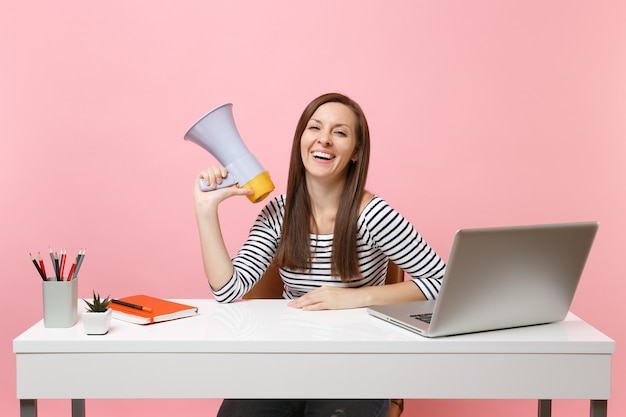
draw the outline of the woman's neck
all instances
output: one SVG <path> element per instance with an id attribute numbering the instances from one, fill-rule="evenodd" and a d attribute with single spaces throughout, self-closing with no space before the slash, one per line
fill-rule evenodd
<path id="1" fill-rule="evenodd" d="M 313 181 L 308 181 L 307 186 L 311 203 L 312 216 L 310 228 L 312 233 L 321 234 L 329 234 L 333 233 L 341 196 L 344 190 L 344 183 L 335 183 L 330 186 Z"/>

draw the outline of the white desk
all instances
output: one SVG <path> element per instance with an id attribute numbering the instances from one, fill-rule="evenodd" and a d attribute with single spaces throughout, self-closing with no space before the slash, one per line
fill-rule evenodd
<path id="1" fill-rule="evenodd" d="M 614 350 L 614 341 L 571 314 L 562 323 L 435 339 L 424 338 L 369 316 L 364 309 L 308 312 L 287 308 L 285 300 L 253 300 L 221 305 L 212 300 L 178 300 L 199 307 L 200 316 L 147 326 L 142 326 L 115 320 L 109 334 L 102 336 L 86 336 L 80 321 L 74 327 L 65 329 L 45 329 L 41 320 L 13 341 L 17 370 L 17 397 L 20 401 L 22 417 L 37 416 L 37 399 L 72 399 L 72 414 L 76 417 L 85 415 L 84 399 L 107 398 L 386 398 L 479 399 L 539 399 L 539 416 L 550 416 L 551 399 L 591 399 L 591 416 L 605 417 L 610 391 L 611 356 Z M 84 377 L 88 369 L 108 370 L 96 380 Z M 307 377 L 294 380 L 292 374 L 296 370 Z"/>

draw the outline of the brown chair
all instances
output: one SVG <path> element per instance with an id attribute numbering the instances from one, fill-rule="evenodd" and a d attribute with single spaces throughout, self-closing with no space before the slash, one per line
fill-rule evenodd
<path id="1" fill-rule="evenodd" d="M 259 282 L 246 294 L 242 297 L 245 299 L 282 299 L 283 283 L 278 270 L 275 266 L 270 266 Z M 388 284 L 398 283 L 404 281 L 404 271 L 397 266 L 393 262 L 389 261 L 385 283 Z M 404 406 L 404 399 L 392 399 L 388 417 L 398 417 L 402 414 Z"/>

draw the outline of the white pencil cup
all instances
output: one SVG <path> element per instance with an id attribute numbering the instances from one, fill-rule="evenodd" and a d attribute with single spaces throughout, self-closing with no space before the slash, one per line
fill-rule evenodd
<path id="1" fill-rule="evenodd" d="M 53 277 L 46 281 L 42 281 L 43 306 L 44 320 L 44 327 L 49 328 L 63 328 L 72 327 L 77 321 L 77 299 L 78 279 L 76 278 L 69 281 L 58 281 Z"/>

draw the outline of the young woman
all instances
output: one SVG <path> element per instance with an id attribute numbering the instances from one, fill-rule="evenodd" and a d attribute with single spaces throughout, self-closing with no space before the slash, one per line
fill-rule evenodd
<path id="1" fill-rule="evenodd" d="M 275 197 L 264 207 L 254 223 L 247 240 L 232 261 L 226 249 L 218 220 L 218 205 L 227 198 L 251 194 L 251 190 L 230 187 L 204 193 L 195 185 L 195 206 L 206 276 L 216 299 L 221 302 L 229 302 L 243 296 L 262 276 L 271 263 L 278 266 L 284 283 L 283 297 L 291 300 L 288 306 L 308 310 L 341 309 L 436 298 L 446 265 L 407 220 L 383 200 L 365 189 L 370 155 L 370 137 L 366 119 L 359 105 L 345 95 L 330 93 L 314 99 L 304 110 L 297 125 L 293 141 L 286 194 Z M 390 400 L 225 400 L 218 416 L 333 416 L 338 409 L 345 410 L 343 416 L 386 416 Z M 391 285 L 384 285 L 388 259 L 393 261 L 413 278 L 408 281 Z M 208 185 L 216 186 L 227 174 L 225 168 L 213 165 L 199 175 Z"/>

